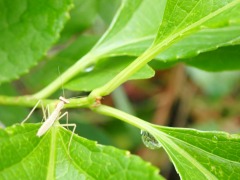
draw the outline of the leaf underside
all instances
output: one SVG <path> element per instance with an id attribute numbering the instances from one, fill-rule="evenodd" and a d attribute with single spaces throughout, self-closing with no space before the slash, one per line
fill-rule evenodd
<path id="1" fill-rule="evenodd" d="M 200 60 L 193 58 L 201 53 L 215 50 L 220 47 L 238 45 L 240 41 L 240 0 L 206 1 L 199 0 L 188 2 L 190 1 L 181 1 L 173 0 L 167 2 L 167 3 L 163 19 L 153 46 L 156 49 L 161 52 L 156 58 L 163 61 L 172 63 L 174 61 L 178 63 L 180 59 L 183 62 L 189 62 L 188 58 L 191 58 L 191 65 L 198 67 L 198 63 L 193 62 Z M 212 61 L 215 62 L 215 68 L 209 68 L 216 71 L 224 69 L 222 65 L 224 61 L 226 63 L 226 70 L 232 69 L 231 65 L 227 65 L 236 63 L 235 69 L 240 69 L 240 67 L 234 59 L 238 59 L 238 54 L 232 54 L 233 58 L 222 58 L 218 56 L 214 57 L 206 53 L 204 57 L 206 61 L 202 61 L 202 66 L 206 66 L 205 70 L 208 69 L 208 61 Z M 220 53 L 216 50 L 216 54 Z M 228 61 L 232 61 L 232 63 L 227 62 Z M 222 61 L 222 63 L 218 62 Z"/>
<path id="2" fill-rule="evenodd" d="M 90 67 L 90 72 L 85 71 L 85 72 L 80 73 L 76 78 L 72 80 L 64 86 L 66 88 L 71 90 L 80 91 L 90 91 L 94 89 L 102 86 L 105 84 L 125 68 L 131 63 L 133 58 L 129 57 L 114 57 L 116 58 L 111 58 L 100 61 L 94 66 Z M 138 79 L 146 79 L 154 76 L 155 72 L 147 65 L 144 67 L 139 71 L 131 77 L 130 76 L 129 80 Z"/>
<path id="3" fill-rule="evenodd" d="M 199 131 L 191 129 L 177 128 L 170 128 L 166 127 L 154 126 L 158 131 L 154 133 L 155 137 L 160 141 L 170 157 L 178 172 L 182 179 L 237 179 L 240 175 L 240 155 L 239 151 L 240 147 L 240 135 L 236 134 L 235 135 L 231 135 L 227 133 L 214 131 L 210 132 Z"/>

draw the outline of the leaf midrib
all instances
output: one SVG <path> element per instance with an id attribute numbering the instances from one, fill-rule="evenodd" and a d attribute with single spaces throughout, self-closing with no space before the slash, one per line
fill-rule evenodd
<path id="1" fill-rule="evenodd" d="M 154 44 L 152 48 L 153 52 L 155 52 L 161 49 L 162 47 L 170 45 L 172 41 L 185 34 L 183 33 L 185 33 L 199 26 L 205 22 L 209 20 L 215 16 L 221 13 L 239 3 L 240 3 L 240 0 L 236 0 L 217 10 L 204 17 L 192 24 L 183 29 L 177 33 L 171 35 L 161 42 L 161 43 L 155 45 Z"/>
<path id="2" fill-rule="evenodd" d="M 204 153 L 208 154 L 208 155 L 216 157 L 218 160 L 218 158 L 222 160 L 230 162 L 235 164 L 239 164 L 240 166 L 240 163 L 229 159 L 227 159 L 218 155 L 212 153 L 204 149 L 199 148 L 201 147 L 195 146 L 192 144 L 188 142 L 184 141 L 181 139 L 179 139 L 173 136 L 169 135 L 166 133 L 164 133 L 165 135 L 166 136 L 171 139 L 174 139 L 172 140 L 183 142 L 181 143 L 186 144 L 190 146 L 199 150 L 200 151 L 204 151 Z M 201 137 L 201 138 L 209 140 L 210 139 L 206 138 Z M 180 132 L 177 133 L 181 134 Z M 196 135 L 195 137 L 197 137 Z"/>
<path id="3" fill-rule="evenodd" d="M 160 133 L 163 133 L 163 136 L 157 136 L 160 141 L 163 141 L 170 146 L 175 149 L 178 150 L 179 154 L 183 155 L 181 156 L 183 157 L 196 167 L 206 178 L 207 176 L 207 179 L 217 179 L 217 177 L 213 174 L 201 164 L 187 152 L 176 144 L 169 138 L 167 137 L 165 133 L 162 132 Z M 158 133 L 159 135 L 159 132 Z"/>
<path id="4" fill-rule="evenodd" d="M 48 180 L 50 180 L 54 179 L 54 173 L 55 165 L 54 161 L 55 163 L 56 153 L 56 142 L 57 144 L 56 137 L 57 129 L 56 127 L 52 127 L 51 130 L 51 139 L 49 149 L 49 161 L 47 169 L 47 174 L 46 179 Z"/>
<path id="5" fill-rule="evenodd" d="M 70 149 L 68 149 L 65 145 L 64 141 L 64 137 L 63 137 L 62 133 L 66 133 L 65 131 L 67 130 L 62 127 L 58 127 L 61 128 L 62 128 L 62 131 L 61 129 L 59 133 L 59 137 L 61 141 L 61 143 L 62 143 L 66 154 L 68 155 L 69 159 L 69 163 L 71 162 L 76 169 L 78 169 L 82 174 L 83 172 L 83 174 L 87 179 L 92 178 L 90 179 L 95 179 L 95 178 L 86 172 L 86 171 L 76 164 L 74 159 L 72 157 L 71 159 L 70 153 Z M 72 141 L 73 141 L 74 141 L 74 137 L 73 136 Z M 72 135 L 75 136 L 75 135 L 76 134 Z M 70 145 L 71 148 L 71 143 Z M 72 143 L 74 142 L 72 142 L 70 142 Z"/>

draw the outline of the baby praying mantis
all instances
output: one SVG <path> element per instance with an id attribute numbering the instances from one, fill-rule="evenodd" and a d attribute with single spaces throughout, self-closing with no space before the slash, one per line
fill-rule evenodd
<path id="1" fill-rule="evenodd" d="M 57 103 L 55 108 L 51 114 L 50 114 L 48 105 L 47 107 L 48 117 L 46 117 L 45 111 L 41 100 L 40 99 L 28 115 L 22 122 L 22 124 L 27 121 L 33 112 L 38 106 L 39 103 L 41 103 L 43 114 L 45 122 L 42 125 L 38 130 L 37 134 L 35 134 L 39 137 L 41 137 L 43 135 L 51 128 L 55 121 L 59 120 L 65 116 L 67 117 L 67 124 L 62 124 L 59 126 L 68 126 L 66 127 L 72 126 L 73 128 L 73 130 L 68 147 L 68 151 L 69 150 L 70 144 L 72 140 L 74 132 L 76 128 L 76 124 L 68 124 L 68 112 L 66 112 L 61 115 L 61 110 L 63 109 L 64 105 L 69 103 L 69 100 L 65 99 L 64 97 L 60 96 L 59 99 L 60 101 Z"/>

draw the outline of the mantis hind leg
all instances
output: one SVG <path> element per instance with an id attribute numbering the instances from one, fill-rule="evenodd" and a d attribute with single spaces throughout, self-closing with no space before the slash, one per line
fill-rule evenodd
<path id="1" fill-rule="evenodd" d="M 41 105 L 41 106 L 43 114 L 43 117 L 46 121 L 46 114 L 44 108 L 44 104 L 43 106 L 42 100 L 39 100 L 36 104 L 32 109 L 25 119 L 21 122 L 21 125 L 25 123 L 30 117 L 33 113 L 36 108 L 37 108 L 40 103 Z"/>
<path id="2" fill-rule="evenodd" d="M 68 112 L 66 112 L 62 114 L 58 119 L 59 120 L 63 118 L 65 115 L 66 117 L 66 124 L 68 124 L 68 120 L 69 116 L 68 117 Z M 68 126 L 66 126 L 67 128 L 68 130 Z"/>

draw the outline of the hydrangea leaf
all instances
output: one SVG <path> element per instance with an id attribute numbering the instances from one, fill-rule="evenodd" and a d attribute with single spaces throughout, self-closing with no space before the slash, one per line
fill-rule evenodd
<path id="1" fill-rule="evenodd" d="M 64 23 L 67 19 L 69 10 L 72 5 L 70 0 L 62 1 L 64 0 L 54 0 L 50 1 L 46 0 L 37 0 L 33 1 L 29 0 L 19 1 L 8 1 L 0 0 L 0 7 L 1 11 L 0 16 L 0 45 L 1 43 L 0 52 L 0 82 L 4 82 L 12 80 L 18 78 L 22 74 L 27 72 L 30 68 L 36 64 L 51 46 L 58 38 L 60 32 L 63 27 Z"/>
<path id="2" fill-rule="evenodd" d="M 20 125 L 9 127 L 4 130 L 0 128 L 0 149 L 1 153 L 0 160 L 0 179 L 163 179 L 158 173 L 158 169 L 136 156 L 132 155 L 128 152 L 113 147 L 100 145 L 95 142 L 85 139 L 74 134 L 72 141 L 70 142 L 71 132 L 59 126 L 52 127 L 45 135 L 40 138 L 36 136 L 36 133 L 41 124 L 26 124 L 22 126 Z M 69 142 L 70 147 L 68 151 Z"/>

